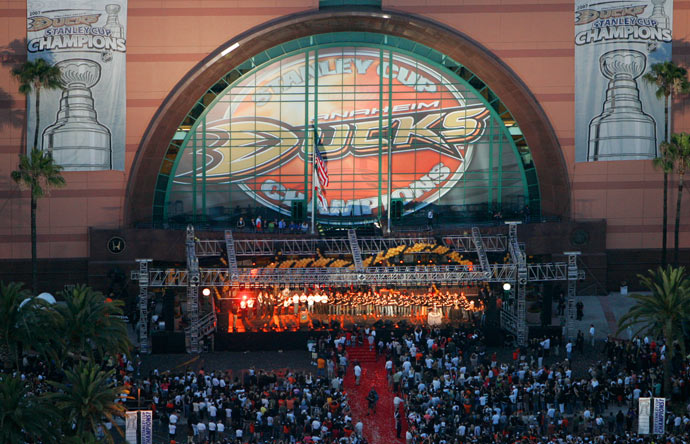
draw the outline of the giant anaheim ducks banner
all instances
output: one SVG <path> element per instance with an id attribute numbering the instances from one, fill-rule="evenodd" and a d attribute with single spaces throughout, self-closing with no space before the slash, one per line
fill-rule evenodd
<path id="1" fill-rule="evenodd" d="M 60 69 L 62 89 L 54 90 L 40 89 L 38 98 L 35 89 L 29 97 L 27 112 L 28 119 L 27 146 L 30 151 L 36 138 L 36 148 L 51 152 L 54 159 L 68 171 L 124 169 L 126 104 L 125 100 L 127 0 L 27 0 L 27 48 L 29 61 L 44 60 Z M 37 119 L 36 108 L 40 112 Z"/>
<path id="2" fill-rule="evenodd" d="M 407 214 L 444 199 L 447 205 L 486 203 L 493 175 L 502 174 L 502 197 L 506 199 L 523 195 L 520 170 L 506 131 L 472 89 L 432 64 L 418 60 L 409 55 L 367 47 L 332 47 L 286 56 L 244 76 L 217 98 L 198 127 L 191 128 L 175 171 L 169 199 L 183 212 L 195 206 L 235 208 L 258 205 L 289 216 L 292 202 L 311 202 L 313 127 L 319 128 L 321 154 L 327 164 L 330 184 L 326 190 L 325 205 L 319 205 L 318 214 L 324 217 L 376 217 L 384 214 L 390 201 L 402 203 L 402 214 Z"/>
<path id="3" fill-rule="evenodd" d="M 655 94 L 657 87 L 643 78 L 653 64 L 671 60 L 673 0 L 622 0 L 607 1 L 575 0 L 575 129 L 576 161 L 651 159 L 657 157 L 659 143 L 664 139 L 664 99 L 657 98 Z"/>

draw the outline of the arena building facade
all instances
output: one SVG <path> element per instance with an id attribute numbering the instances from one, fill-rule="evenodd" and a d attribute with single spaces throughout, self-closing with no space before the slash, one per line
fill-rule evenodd
<path id="1" fill-rule="evenodd" d="M 183 262 L 183 229 L 188 222 L 211 229 L 236 225 L 238 218 L 309 219 L 310 207 L 318 208 L 317 221 L 326 226 L 350 226 L 375 222 L 408 230 L 425 223 L 428 210 L 433 209 L 438 227 L 462 230 L 474 222 L 490 226 L 497 218 L 525 220 L 519 232 L 529 255 L 559 255 L 568 250 L 582 250 L 584 263 L 598 280 L 611 288 L 660 262 L 663 175 L 647 159 L 575 163 L 575 78 L 574 7 L 572 1 L 443 1 L 371 0 L 351 1 L 135 1 L 127 8 L 126 132 L 124 171 L 65 171 L 66 187 L 54 190 L 38 204 L 38 252 L 43 279 L 51 285 L 89 280 L 97 286 L 115 265 L 128 270 L 137 256 Z M 0 165 L 0 279 L 28 278 L 30 249 L 28 192 L 21 190 L 8 178 L 25 148 L 25 98 L 19 94 L 10 69 L 26 58 L 26 0 L 0 3 L 2 34 Z M 690 3 L 676 1 L 673 10 L 673 60 L 685 66 L 690 52 L 686 44 Z M 325 204 L 312 203 L 310 156 L 317 144 L 328 163 L 330 181 Z M 690 129 L 682 96 L 673 102 L 672 123 L 674 133 Z M 690 246 L 690 224 L 680 224 L 682 259 Z M 669 183 L 669 202 L 676 203 L 676 182 Z M 690 213 L 690 202 L 683 198 L 683 221 Z M 112 240 L 123 241 L 124 248 L 112 248 Z M 671 204 L 669 232 L 675 215 Z"/>

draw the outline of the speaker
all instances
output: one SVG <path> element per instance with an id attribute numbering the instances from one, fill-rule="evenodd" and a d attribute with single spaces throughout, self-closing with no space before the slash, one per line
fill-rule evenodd
<path id="1" fill-rule="evenodd" d="M 541 317 L 541 325 L 545 327 L 551 325 L 552 317 L 553 289 L 548 289 L 543 292 L 542 306 Z"/>
<path id="2" fill-rule="evenodd" d="M 293 220 L 300 221 L 304 220 L 305 216 L 305 202 L 302 200 L 293 200 L 291 203 L 291 217 Z"/>
<path id="3" fill-rule="evenodd" d="M 174 291 L 166 290 L 164 294 L 162 315 L 162 319 L 165 323 L 165 331 L 174 331 L 174 306 L 175 296 L 173 292 Z"/>
<path id="4" fill-rule="evenodd" d="M 404 203 L 402 199 L 392 199 L 391 202 L 391 218 L 394 219 L 398 220 L 402 218 L 403 212 L 403 207 Z"/>

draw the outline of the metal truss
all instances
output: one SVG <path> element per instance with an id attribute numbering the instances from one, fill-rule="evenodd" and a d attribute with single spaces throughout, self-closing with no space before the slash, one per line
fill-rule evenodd
<path id="1" fill-rule="evenodd" d="M 230 231 L 226 231 L 224 240 L 197 240 L 192 226 L 188 226 L 186 240 L 187 269 L 150 269 L 151 259 L 138 259 L 139 271 L 132 271 L 132 279 L 140 281 L 140 314 L 144 323 L 141 332 L 142 353 L 149 352 L 147 319 L 148 287 L 187 287 L 187 311 L 191 326 L 186 331 L 190 353 L 200 353 L 199 339 L 214 331 L 216 323 L 215 312 L 199 317 L 199 287 L 217 287 L 314 284 L 340 286 L 356 284 L 374 285 L 425 286 L 432 284 L 453 284 L 477 282 L 512 283 L 517 296 L 515 305 L 505 303 L 501 313 L 501 326 L 516 334 L 519 345 L 525 345 L 527 338 L 525 303 L 526 286 L 529 282 L 568 281 L 568 315 L 567 334 L 572 335 L 572 322 L 577 279 L 583 278 L 583 271 L 577 269 L 577 252 L 565 252 L 569 262 L 527 264 L 524 251 L 517 240 L 517 224 L 513 223 L 509 225 L 509 236 L 497 235 L 482 236 L 477 227 L 473 228 L 471 236 L 446 236 L 441 238 L 442 243 L 456 251 L 476 253 L 479 258 L 479 266 L 449 265 L 386 267 L 363 267 L 361 255 L 377 253 L 399 245 L 413 245 L 419 243 L 437 244 L 437 239 L 432 237 L 358 238 L 354 231 L 348 232 L 348 238 L 328 239 L 303 238 L 297 239 L 259 239 L 235 240 Z M 314 255 L 318 249 L 324 254 L 353 254 L 355 266 L 344 268 L 238 268 L 236 256 L 268 256 L 281 252 L 285 255 Z M 228 255 L 228 268 L 199 268 L 198 256 L 220 256 L 224 249 Z M 508 250 L 512 261 L 506 264 L 490 264 L 485 252 L 502 252 Z"/>
<path id="2" fill-rule="evenodd" d="M 332 238 L 328 239 L 306 238 L 290 238 L 286 239 L 234 239 L 235 253 L 237 257 L 273 256 L 279 253 L 285 256 L 308 256 L 316 254 L 318 248 L 323 254 L 338 255 L 351 254 L 351 246 L 348 238 Z M 408 237 L 391 238 L 379 237 L 374 238 L 368 237 L 357 239 L 361 254 L 367 255 L 374 254 L 402 245 L 411 246 L 418 243 L 436 244 L 439 239 L 429 236 L 412 236 Z M 477 252 L 473 237 L 469 235 L 461 236 L 445 236 L 441 238 L 442 244 L 460 253 Z M 224 240 L 200 240 L 196 239 L 196 257 L 221 256 L 227 248 Z M 482 243 L 486 252 L 499 252 L 506 251 L 507 245 L 505 235 L 487 235 L 482 237 Z"/>
<path id="3" fill-rule="evenodd" d="M 442 237 L 443 244 L 458 252 L 471 252 L 476 251 L 473 237 L 465 235 L 463 236 L 446 236 Z M 503 252 L 507 250 L 507 246 L 506 237 L 503 235 L 482 235 L 482 242 L 485 252 Z"/>
<path id="4" fill-rule="evenodd" d="M 477 227 L 472 227 L 472 234 L 473 242 L 475 246 L 475 251 L 479 259 L 479 263 L 481 271 L 485 272 L 488 277 L 490 274 L 490 267 L 489 262 L 484 246 L 482 239 L 481 233 Z"/>
<path id="5" fill-rule="evenodd" d="M 189 277 L 187 281 L 187 315 L 191 326 L 185 330 L 189 353 L 198 353 L 201 351 L 199 347 L 199 298 L 198 294 L 200 279 L 200 272 L 198 259 L 196 255 L 194 228 L 190 224 L 187 228 L 186 239 L 187 267 L 189 271 Z"/>
<path id="6" fill-rule="evenodd" d="M 234 238 L 231 230 L 226 230 L 224 234 L 225 239 L 227 256 L 228 262 L 228 270 L 232 278 L 238 274 L 238 270 Z"/>
<path id="7" fill-rule="evenodd" d="M 223 245 L 222 241 L 212 240 L 201 240 L 197 239 L 195 246 L 195 253 L 197 257 L 221 256 L 223 253 Z"/>
<path id="8" fill-rule="evenodd" d="M 518 279 L 518 268 L 513 264 L 491 264 L 489 274 L 483 271 L 474 269 L 469 266 L 455 265 L 382 267 L 367 267 L 359 272 L 352 268 L 301 268 L 269 269 L 263 268 L 239 269 L 237 279 L 233 280 L 227 269 L 213 268 L 203 268 L 199 270 L 199 286 L 217 286 L 259 285 L 280 284 L 331 284 L 335 285 L 366 284 L 414 284 L 484 282 L 493 282 L 497 283 L 514 282 Z M 150 269 L 149 274 L 149 287 L 188 287 L 190 271 L 181 269 Z M 567 281 L 567 264 L 562 263 L 554 264 L 527 264 L 528 281 Z"/>
<path id="9" fill-rule="evenodd" d="M 359 274 L 363 269 L 363 263 L 361 255 L 361 252 L 356 233 L 355 229 L 348 229 L 348 238 L 354 265 L 355 269 Z"/>
<path id="10" fill-rule="evenodd" d="M 584 270 L 578 270 L 577 265 L 577 258 L 580 252 L 564 252 L 568 259 L 567 270 L 567 289 L 566 312 L 566 330 L 565 334 L 567 338 L 571 340 L 575 339 L 575 329 L 574 325 L 575 321 L 575 301 L 577 280 L 584 274 Z"/>
<path id="11" fill-rule="evenodd" d="M 512 263 L 516 266 L 517 272 L 517 278 L 514 282 L 515 289 L 512 294 L 516 294 L 515 319 L 515 332 L 518 345 L 522 346 L 526 345 L 528 337 L 526 318 L 526 288 L 531 269 L 533 273 L 534 281 L 545 280 L 549 280 L 557 274 L 558 267 L 553 264 L 535 264 L 537 267 L 528 267 L 525 254 L 518 242 L 517 231 L 517 227 L 518 223 L 512 223 L 508 222 L 509 227 L 508 248 Z M 541 265 L 547 265 L 544 267 L 539 267 Z"/>
<path id="12" fill-rule="evenodd" d="M 148 331 L 149 322 L 148 321 L 148 298 L 149 276 L 149 265 L 152 261 L 152 259 L 137 259 L 139 266 L 138 274 L 135 276 L 139 283 L 139 336 L 140 352 L 144 354 L 150 354 L 150 347 Z"/>

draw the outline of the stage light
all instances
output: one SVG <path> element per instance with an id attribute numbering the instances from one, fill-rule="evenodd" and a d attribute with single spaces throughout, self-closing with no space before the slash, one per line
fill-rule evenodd
<path id="1" fill-rule="evenodd" d="M 510 291 L 511 289 L 512 288 L 510 283 L 507 282 L 503 284 L 503 290 L 506 291 Z"/>
<path id="2" fill-rule="evenodd" d="M 245 302 L 246 301 L 248 297 L 246 294 L 242 296 L 242 298 Z"/>
<path id="3" fill-rule="evenodd" d="M 210 296 L 211 292 L 212 291 L 208 288 L 204 288 L 202 291 L 203 296 L 207 296 L 206 297 Z"/>

